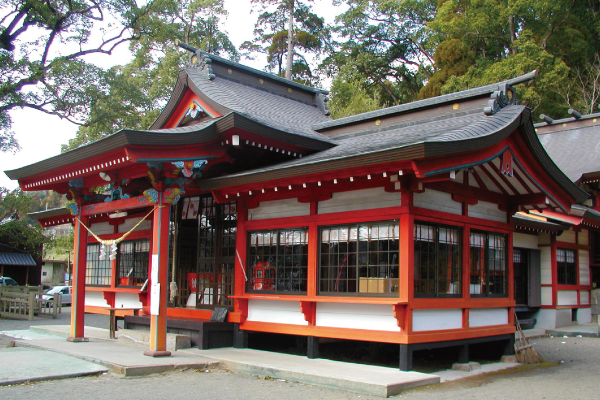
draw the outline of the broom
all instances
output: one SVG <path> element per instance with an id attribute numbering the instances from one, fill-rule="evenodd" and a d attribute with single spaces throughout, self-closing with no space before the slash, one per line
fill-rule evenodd
<path id="1" fill-rule="evenodd" d="M 518 334 L 518 339 L 515 343 L 515 354 L 517 358 L 518 362 L 526 364 L 539 364 L 545 360 L 539 355 L 535 349 L 532 344 L 529 344 L 528 340 L 523 333 L 515 311 L 515 322 Z"/>

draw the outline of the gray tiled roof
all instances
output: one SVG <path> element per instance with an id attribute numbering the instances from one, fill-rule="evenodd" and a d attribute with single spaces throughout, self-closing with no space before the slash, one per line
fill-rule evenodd
<path id="1" fill-rule="evenodd" d="M 10 253 L 0 253 L 0 265 L 4 265 L 27 266 L 35 266 L 36 264 L 32 256 L 28 254 Z"/>
<path id="2" fill-rule="evenodd" d="M 315 105 L 307 104 L 287 97 L 219 76 L 211 80 L 198 68 L 187 68 L 185 71 L 196 86 L 200 90 L 213 101 L 231 110 L 272 128 L 293 134 L 304 136 L 326 142 L 331 142 L 327 137 L 312 130 L 310 126 L 331 120 Z"/>
<path id="3" fill-rule="evenodd" d="M 556 130 L 546 133 L 542 132 L 538 134 L 540 141 L 548 153 L 561 170 L 573 181 L 579 180 L 584 173 L 600 171 L 600 125 L 580 126 L 576 123 L 567 124 L 563 130 Z"/>
<path id="4" fill-rule="evenodd" d="M 467 150 L 466 141 L 484 138 L 506 127 L 520 118 L 524 106 L 509 106 L 492 116 L 487 116 L 480 110 L 466 114 L 448 116 L 435 120 L 425 120 L 418 123 L 399 124 L 385 129 L 364 131 L 336 137 L 337 146 L 302 158 L 255 170 L 242 172 L 227 176 L 232 177 L 259 173 L 271 170 L 290 168 L 301 165 L 322 163 L 327 161 L 366 155 L 372 153 L 387 151 L 394 149 L 404 148 L 424 143 L 433 152 L 440 154 L 447 152 Z"/>

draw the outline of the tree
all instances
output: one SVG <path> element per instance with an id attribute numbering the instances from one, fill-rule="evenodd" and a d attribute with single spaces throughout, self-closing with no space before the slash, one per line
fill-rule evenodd
<path id="1" fill-rule="evenodd" d="M 85 122 L 96 92 L 105 88 L 104 70 L 84 60 L 90 54 L 110 54 L 119 44 L 144 37 L 148 32 L 148 27 L 140 24 L 155 6 L 155 0 L 139 7 L 134 0 L 58 0 L 50 1 L 28 0 L 5 0 L 0 5 L 0 150 L 6 151 L 19 149 L 11 128 L 10 111 L 19 108 L 27 108 L 58 116 L 79 124 Z"/>
<path id="2" fill-rule="evenodd" d="M 281 76 L 307 84 L 315 83 L 313 75 L 307 57 L 304 53 L 311 53 L 318 56 L 326 48 L 330 39 L 330 33 L 323 18 L 317 16 L 306 2 L 298 0 L 251 0 L 262 12 L 258 17 L 254 32 L 255 37 L 253 41 L 247 41 L 242 44 L 241 49 L 246 51 L 245 56 L 249 58 L 256 52 L 266 54 L 268 63 L 267 69 Z M 284 60 L 288 61 L 284 67 Z"/>
<path id="3" fill-rule="evenodd" d="M 567 107 L 573 103 L 581 104 L 587 92 L 593 92 L 594 80 L 582 71 L 590 71 L 600 47 L 598 37 L 599 21 L 597 4 L 575 0 L 490 0 L 443 0 L 439 2 L 436 18 L 428 24 L 438 43 L 434 56 L 436 71 L 427 84 L 419 93 L 419 98 L 426 98 L 453 91 L 510 78 L 537 68 L 540 76 L 519 94 L 523 103 L 539 113 L 555 115 L 566 114 Z M 571 83 L 579 74 L 581 78 L 578 86 Z"/>
<path id="4" fill-rule="evenodd" d="M 91 102 L 89 117 L 84 126 L 80 127 L 75 138 L 69 141 L 69 145 L 63 145 L 63 152 L 93 142 L 124 128 L 137 129 L 145 129 L 153 123 L 170 96 L 178 71 L 184 67 L 187 61 L 187 54 L 176 47 L 175 41 L 180 40 L 208 52 L 237 60 L 238 56 L 237 52 L 227 35 L 218 29 L 220 17 L 225 14 L 222 0 L 189 0 L 185 1 L 162 0 L 154 2 L 154 7 L 140 19 L 139 23 L 148 34 L 130 42 L 130 48 L 135 57 L 128 65 L 114 67 L 107 71 L 102 78 L 102 90 L 98 90 Z"/>
<path id="5" fill-rule="evenodd" d="M 329 76 L 336 76 L 343 81 L 359 85 L 362 92 L 367 93 L 370 99 L 377 99 L 381 106 L 405 103 L 415 100 L 418 92 L 432 73 L 434 43 L 427 28 L 427 23 L 435 18 L 436 2 L 432 0 L 406 0 L 399 2 L 383 0 L 347 0 L 348 9 L 336 18 L 336 26 L 333 31 L 340 36 L 334 52 L 322 62 L 322 67 Z M 334 95 L 330 106 L 335 110 L 338 99 Z"/>
<path id="6" fill-rule="evenodd" d="M 28 196 L 23 193 L 21 189 L 16 189 L 10 192 L 4 188 L 0 188 L 0 242 L 16 249 L 30 253 L 35 256 L 41 256 L 42 246 L 49 241 L 42 233 L 42 228 L 36 224 L 30 224 L 25 217 L 35 203 L 33 196 Z"/>

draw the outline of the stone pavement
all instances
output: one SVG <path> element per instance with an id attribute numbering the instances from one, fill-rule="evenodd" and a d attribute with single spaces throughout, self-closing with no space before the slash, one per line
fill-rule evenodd
<path id="1" fill-rule="evenodd" d="M 69 332 L 69 325 L 54 325 L 50 326 L 32 326 L 30 330 L 5 331 L 0 333 L 17 339 L 15 348 L 0 349 L 0 365 L 15 365 L 14 369 L 0 374 L 0 385 L 38 380 L 62 378 L 92 374 L 108 371 L 129 376 L 137 376 L 184 369 L 205 369 L 220 366 L 239 372 L 331 387 L 381 396 L 389 396 L 409 388 L 457 379 L 488 372 L 514 367 L 517 363 L 497 363 L 484 365 L 480 368 L 470 372 L 450 370 L 429 374 L 414 372 L 403 372 L 393 368 L 341 362 L 324 359 L 309 359 L 305 357 L 257 350 L 228 348 L 207 350 L 189 349 L 173 352 L 172 357 L 154 358 L 142 355 L 148 347 L 125 340 L 108 340 L 108 330 L 86 326 L 85 333 L 90 342 L 79 343 L 67 342 L 65 338 Z M 529 337 L 542 336 L 544 332 L 531 330 L 524 333 Z M 570 328 L 576 333 L 588 328 L 581 326 Z"/>
<path id="2" fill-rule="evenodd" d="M 23 347 L 8 347 L 6 348 L 0 348 L 0 381 L 0 386 L 45 380 L 68 378 L 91 375 L 100 373 L 107 372 L 108 368 L 98 364 L 91 362 L 74 358 L 63 354 L 50 353 L 46 351 Z"/>
<path id="3" fill-rule="evenodd" d="M 575 325 L 553 329 L 554 330 L 547 330 L 546 333 L 551 336 L 583 337 L 600 337 L 599 323 L 591 323 L 587 324 Z"/>

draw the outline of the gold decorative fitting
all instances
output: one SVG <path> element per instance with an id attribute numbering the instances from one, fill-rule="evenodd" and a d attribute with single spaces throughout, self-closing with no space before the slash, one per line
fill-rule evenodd
<path id="1" fill-rule="evenodd" d="M 595 123 L 597 121 L 595 117 L 592 121 L 593 122 Z"/>
<path id="2" fill-rule="evenodd" d="M 264 80 L 263 79 L 259 79 L 259 83 L 262 84 L 264 83 Z"/>
<path id="3" fill-rule="evenodd" d="M 292 91 L 292 89 L 290 88 L 288 88 L 288 92 L 291 93 Z"/>
<path id="4" fill-rule="evenodd" d="M 568 125 L 565 123 L 563 123 L 562 127 L 566 127 Z"/>
<path id="5" fill-rule="evenodd" d="M 379 119 L 375 121 L 375 125 L 379 126 L 381 123 L 381 119 L 380 121 Z"/>
<path id="6" fill-rule="evenodd" d="M 198 60 L 197 56 L 195 55 L 191 57 L 191 62 L 192 64 L 196 64 Z"/>
<path id="7" fill-rule="evenodd" d="M 453 110 L 455 110 L 459 109 L 459 105 L 458 103 L 454 103 L 452 106 Z"/>
<path id="8" fill-rule="evenodd" d="M 228 69 L 228 74 L 232 74 L 233 73 L 232 69 Z"/>

